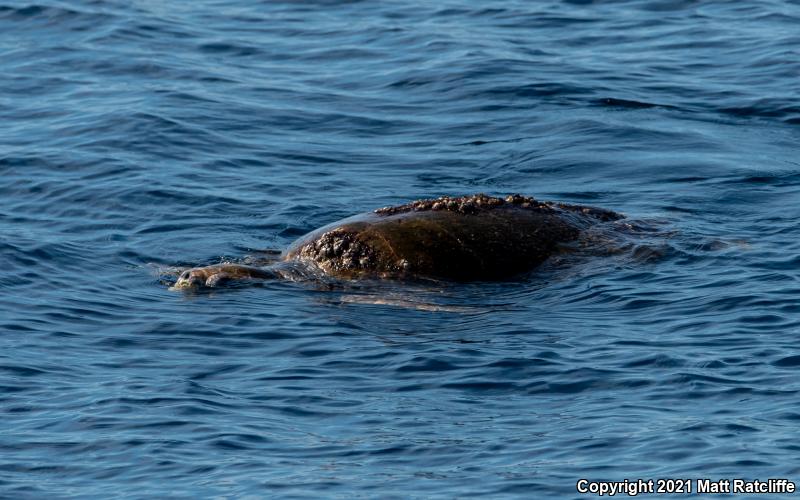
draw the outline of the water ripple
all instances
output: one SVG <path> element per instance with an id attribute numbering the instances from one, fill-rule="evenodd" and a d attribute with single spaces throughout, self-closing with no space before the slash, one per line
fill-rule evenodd
<path id="1" fill-rule="evenodd" d="M 0 181 L 0 398 L 4 425 L 0 488 L 10 497 L 78 496 L 229 497 L 574 497 L 578 477 L 610 480 L 637 477 L 795 477 L 793 427 L 798 419 L 798 297 L 800 166 L 796 158 L 798 104 L 797 7 L 784 2 L 570 1 L 429 4 L 417 2 L 197 2 L 169 5 L 80 0 L 75 2 L 0 2 L 1 116 Z M 298 236 L 343 217 L 416 198 L 476 192 L 517 193 L 618 209 L 629 217 L 617 227 L 585 234 L 586 248 L 563 253 L 528 275 L 498 284 L 282 281 L 182 294 L 166 289 L 179 268 L 203 264 L 272 260 Z"/>

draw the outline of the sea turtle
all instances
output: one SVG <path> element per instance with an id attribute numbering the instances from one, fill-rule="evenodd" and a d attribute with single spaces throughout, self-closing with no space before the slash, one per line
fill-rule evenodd
<path id="1" fill-rule="evenodd" d="M 272 279 L 296 276 L 301 269 L 338 278 L 427 278 L 464 281 L 505 279 L 533 269 L 558 250 L 560 245 L 577 240 L 582 232 L 591 226 L 624 218 L 620 214 L 606 209 L 552 202 L 544 202 L 516 194 L 503 198 L 478 194 L 466 196 L 419 200 L 399 206 L 386 207 L 339 221 L 314 231 L 296 241 L 282 255 L 280 262 L 262 266 L 222 264 L 185 270 L 179 277 L 173 288 L 213 287 L 230 280 Z"/>

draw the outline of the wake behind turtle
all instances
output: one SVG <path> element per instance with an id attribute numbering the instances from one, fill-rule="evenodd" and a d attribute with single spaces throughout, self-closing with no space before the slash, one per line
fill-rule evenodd
<path id="1" fill-rule="evenodd" d="M 382 208 L 333 223 L 301 237 L 282 254 L 280 262 L 262 266 L 223 264 L 190 269 L 181 274 L 174 286 L 179 289 L 199 286 L 214 287 L 231 280 L 257 280 L 293 277 L 304 270 L 337 278 L 350 279 L 368 278 L 391 279 L 431 278 L 457 281 L 502 280 L 534 269 L 557 251 L 560 246 L 577 240 L 584 231 L 593 226 L 621 219 L 622 215 L 606 209 L 537 200 L 516 194 L 501 198 L 476 193 L 476 195 L 419 200 L 403 205 Z"/>

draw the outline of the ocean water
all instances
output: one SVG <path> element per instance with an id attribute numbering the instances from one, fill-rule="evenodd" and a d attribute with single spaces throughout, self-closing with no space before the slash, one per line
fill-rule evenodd
<path id="1" fill-rule="evenodd" d="M 797 434 L 800 417 L 800 158 L 800 7 L 796 2 L 584 1 L 208 1 L 178 2 L 89 0 L 0 2 L 0 496 L 7 498 L 580 498 L 576 480 L 778 478 L 800 481 Z M 238 260 L 283 248 L 307 231 L 355 213 L 423 197 L 471 193 L 516 194 L 610 208 L 625 213 L 633 231 L 614 242 L 611 251 L 569 263 L 556 259 L 531 274 L 501 283 L 275 282 L 188 293 L 169 291 L 170 273 L 182 267 Z"/>

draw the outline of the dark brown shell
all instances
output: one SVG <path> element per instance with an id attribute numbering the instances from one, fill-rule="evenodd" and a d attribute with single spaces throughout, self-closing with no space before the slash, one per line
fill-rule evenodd
<path id="1" fill-rule="evenodd" d="M 533 269 L 555 252 L 559 244 L 577 239 L 582 228 L 594 223 L 621 218 L 618 214 L 602 209 L 537 201 L 532 198 L 516 195 L 500 198 L 478 195 L 421 200 L 404 205 L 379 209 L 372 213 L 356 216 L 324 227 L 298 240 L 284 255 L 284 260 L 296 260 L 315 265 L 327 274 L 344 277 L 359 277 L 367 275 L 378 277 L 430 277 L 463 281 L 506 278 Z"/>

